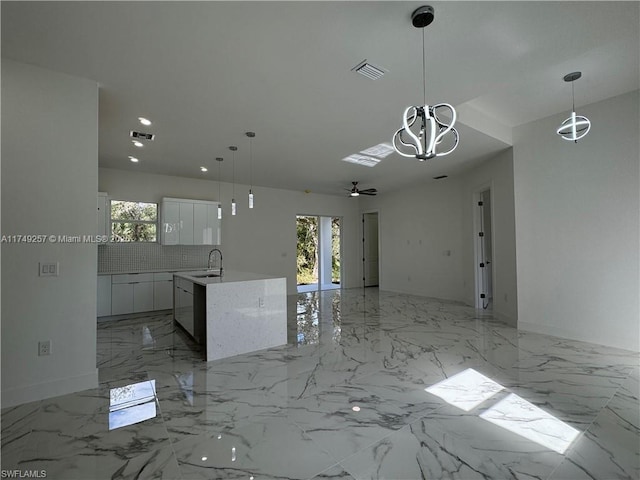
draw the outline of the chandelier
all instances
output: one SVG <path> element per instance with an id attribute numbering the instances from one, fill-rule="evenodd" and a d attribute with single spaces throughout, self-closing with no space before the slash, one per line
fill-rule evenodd
<path id="1" fill-rule="evenodd" d="M 428 5 L 417 8 L 412 14 L 412 23 L 414 27 L 422 29 L 423 105 L 410 106 L 405 109 L 402 122 L 402 128 L 396 131 L 393 137 L 393 147 L 400 156 L 417 158 L 421 162 L 435 157 L 447 155 L 454 151 L 458 144 L 459 140 L 458 132 L 454 127 L 457 117 L 454 107 L 447 103 L 441 103 L 429 106 L 426 102 L 426 72 L 424 28 L 434 21 L 434 8 Z M 449 120 L 444 116 L 448 112 Z"/>
<path id="2" fill-rule="evenodd" d="M 582 72 L 573 72 L 564 76 L 563 78 L 565 82 L 571 82 L 572 88 L 572 111 L 571 116 L 563 121 L 556 133 L 566 140 L 575 142 L 587 135 L 591 127 L 591 122 L 586 117 L 576 115 L 575 108 L 574 81 L 582 77 Z"/>

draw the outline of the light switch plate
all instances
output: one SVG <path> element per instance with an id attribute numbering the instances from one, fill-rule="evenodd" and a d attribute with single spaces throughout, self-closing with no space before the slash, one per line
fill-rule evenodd
<path id="1" fill-rule="evenodd" d="M 39 262 L 39 276 L 58 276 L 59 270 L 59 262 Z"/>

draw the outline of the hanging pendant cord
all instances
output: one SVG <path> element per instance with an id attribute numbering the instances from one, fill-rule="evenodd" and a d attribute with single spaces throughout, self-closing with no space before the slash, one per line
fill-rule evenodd
<path id="1" fill-rule="evenodd" d="M 571 82 L 572 88 L 572 112 L 575 112 L 575 105 L 574 88 L 574 81 Z"/>
<path id="2" fill-rule="evenodd" d="M 423 74 L 423 105 L 426 105 L 426 71 L 425 50 L 425 37 L 424 28 L 422 28 L 422 52 Z"/>
<path id="3" fill-rule="evenodd" d="M 250 138 L 250 191 L 252 188 L 252 148 L 252 138 Z"/>

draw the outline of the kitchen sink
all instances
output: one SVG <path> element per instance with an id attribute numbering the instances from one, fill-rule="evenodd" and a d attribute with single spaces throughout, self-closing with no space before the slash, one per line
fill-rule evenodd
<path id="1" fill-rule="evenodd" d="M 221 275 L 217 273 L 209 273 L 205 274 L 191 275 L 195 278 L 209 278 L 220 277 Z"/>

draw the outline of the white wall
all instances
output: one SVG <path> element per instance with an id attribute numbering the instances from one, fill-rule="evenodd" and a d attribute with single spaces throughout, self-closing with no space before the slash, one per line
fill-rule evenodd
<path id="1" fill-rule="evenodd" d="M 222 183 L 221 193 L 224 205 L 222 225 L 222 247 L 225 269 L 254 272 L 287 277 L 288 294 L 296 293 L 296 214 L 335 216 L 343 218 L 342 232 L 343 236 L 342 266 L 343 270 L 342 285 L 347 288 L 359 287 L 360 270 L 359 231 L 360 226 L 358 203 L 347 197 L 332 196 L 253 186 L 256 207 L 250 211 L 247 202 L 248 186 L 236 184 L 235 192 L 238 209 L 236 217 L 230 215 L 231 184 Z M 100 168 L 99 173 L 99 189 L 109 194 L 114 199 L 160 202 L 162 197 L 169 197 L 218 200 L 218 183 L 214 181 L 143 173 L 121 170 Z"/>
<path id="2" fill-rule="evenodd" d="M 518 319 L 520 328 L 634 350 L 640 350 L 639 267 L 640 194 L 639 171 L 639 105 L 637 91 L 594 104 L 577 108 L 577 112 L 588 117 L 592 123 L 592 131 L 576 144 L 562 140 L 554 132 L 568 112 L 524 125 L 514 130 L 514 159 L 518 292 Z"/>
<path id="3" fill-rule="evenodd" d="M 462 256 L 463 244 L 461 219 L 463 206 L 461 190 L 462 185 L 459 179 L 453 178 L 435 182 L 413 186 L 400 190 L 361 200 L 362 211 L 379 210 L 379 244 L 380 289 L 445 299 L 462 300 Z"/>
<path id="4" fill-rule="evenodd" d="M 361 200 L 363 211 L 376 210 L 380 211 L 380 289 L 460 301 L 474 306 L 475 272 L 474 244 L 477 234 L 473 226 L 474 192 L 489 185 L 493 191 L 494 310 L 501 319 L 515 326 L 517 314 L 517 305 L 512 151 L 510 149 L 460 176 L 413 186 L 403 190 Z"/>
<path id="5" fill-rule="evenodd" d="M 2 59 L 2 235 L 24 234 L 71 235 L 95 234 L 98 148 L 98 90 L 97 83 Z M 2 404 L 6 406 L 97 386 L 96 351 L 96 276 L 97 248 L 95 244 L 47 244 L 2 244 Z M 38 262 L 59 262 L 59 277 L 38 277 Z M 38 341 L 52 340 L 52 355 L 38 357 Z"/>
<path id="6" fill-rule="evenodd" d="M 464 302 L 474 306 L 475 290 L 475 268 L 474 245 L 477 241 L 477 233 L 473 227 L 474 211 L 477 207 L 474 198 L 474 193 L 489 187 L 492 195 L 492 236 L 493 310 L 504 321 L 513 326 L 517 324 L 517 286 L 513 171 L 513 150 L 509 149 L 494 158 L 473 169 L 463 176 L 463 218 L 462 218 L 464 246 L 462 257 L 463 270 Z"/>

